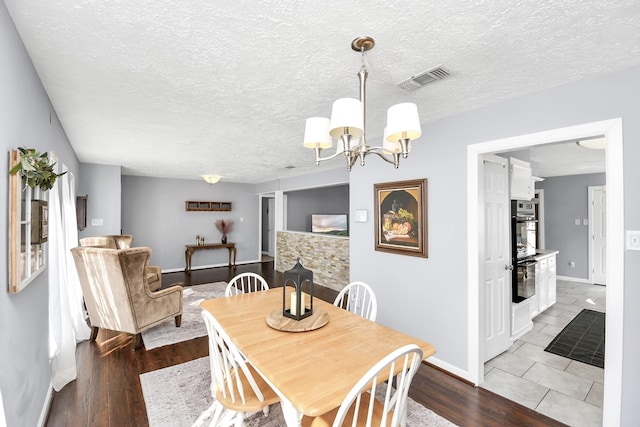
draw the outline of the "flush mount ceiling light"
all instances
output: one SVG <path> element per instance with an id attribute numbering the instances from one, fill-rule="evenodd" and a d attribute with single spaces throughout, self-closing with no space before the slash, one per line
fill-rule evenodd
<path id="1" fill-rule="evenodd" d="M 601 137 L 598 138 L 590 139 L 576 141 L 576 144 L 582 147 L 592 149 L 605 149 L 605 138 Z"/>
<path id="2" fill-rule="evenodd" d="M 406 159 L 411 148 L 409 142 L 421 136 L 421 128 L 416 104 L 410 103 L 400 103 L 389 108 L 387 112 L 387 125 L 384 130 L 383 147 L 368 146 L 365 138 L 366 98 L 366 81 L 368 73 L 365 63 L 366 52 L 374 47 L 374 40 L 370 37 L 359 37 L 352 41 L 351 46 L 353 50 L 361 53 L 362 59 L 362 65 L 358 75 L 360 83 L 360 99 L 343 98 L 336 100 L 333 104 L 331 119 L 320 117 L 314 117 L 306 120 L 304 139 L 304 146 L 315 150 L 316 166 L 322 161 L 331 159 L 341 155 L 345 156 L 347 163 L 347 168 L 350 172 L 356 160 L 360 157 L 360 165 L 365 166 L 365 157 L 372 153 L 376 154 L 384 160 L 398 168 L 400 155 Z M 333 144 L 333 138 L 338 139 L 338 148 L 335 154 L 327 157 L 321 157 L 322 149 L 331 148 Z"/>
<path id="3" fill-rule="evenodd" d="M 202 175 L 202 177 L 206 182 L 210 184 L 214 184 L 220 181 L 221 177 L 218 175 Z"/>

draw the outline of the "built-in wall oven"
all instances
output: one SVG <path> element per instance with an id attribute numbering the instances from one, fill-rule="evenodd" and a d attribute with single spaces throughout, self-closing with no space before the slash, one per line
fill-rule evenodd
<path id="1" fill-rule="evenodd" d="M 513 302 L 520 302 L 534 295 L 535 295 L 535 270 L 537 262 L 536 260 L 524 260 L 518 262 L 516 267 L 517 277 L 516 288 L 513 297 Z"/>
<path id="2" fill-rule="evenodd" d="M 514 266 L 512 276 L 512 301 L 518 303 L 535 294 L 535 267 L 537 262 L 534 258 L 536 254 L 536 227 L 537 221 L 535 215 L 535 201 L 530 201 L 512 200 L 511 220 L 512 264 Z"/>

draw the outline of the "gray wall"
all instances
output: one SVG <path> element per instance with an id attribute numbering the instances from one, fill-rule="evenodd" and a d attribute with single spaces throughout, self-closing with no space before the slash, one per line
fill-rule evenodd
<path id="1" fill-rule="evenodd" d="M 121 167 L 104 165 L 81 163 L 80 172 L 83 178 L 77 185 L 77 191 L 79 195 L 87 195 L 87 224 L 85 229 L 79 232 L 79 238 L 92 236 L 116 234 L 120 234 L 121 228 Z M 102 220 L 103 225 L 92 225 L 92 220 Z"/>
<path id="2" fill-rule="evenodd" d="M 379 321 L 433 343 L 439 359 L 463 370 L 468 371 L 467 221 L 467 146 L 487 141 L 619 117 L 623 119 L 625 200 L 625 229 L 640 229 L 640 202 L 636 183 L 640 182 L 640 143 L 640 104 L 631 94 L 640 92 L 640 66 L 623 71 L 574 83 L 422 125 L 422 139 L 413 143 L 413 151 L 397 170 L 388 167 L 387 163 L 371 161 L 351 174 L 350 208 L 373 210 L 373 183 L 422 178 L 428 178 L 428 225 L 429 259 L 424 259 L 375 251 L 373 222 L 351 224 L 351 280 L 362 280 L 371 284 L 382 302 L 378 314 Z M 640 325 L 640 311 L 636 309 L 640 301 L 640 251 L 625 251 L 624 316 L 624 336 L 622 408 L 622 425 L 634 425 L 640 417 L 640 407 L 636 401 L 640 391 L 640 365 L 637 360 L 640 349 L 640 337 L 633 325 Z"/>
<path id="3" fill-rule="evenodd" d="M 589 279 L 589 238 L 588 234 L 589 226 L 582 224 L 582 219 L 588 218 L 588 186 L 604 185 L 606 181 L 606 174 L 587 174 L 571 176 L 550 177 L 536 184 L 536 189 L 544 189 L 545 241 L 546 249 L 559 250 L 556 263 L 558 275 L 582 279 Z M 575 225 L 575 219 L 581 219 L 581 225 Z M 575 262 L 575 268 L 569 267 L 571 261 Z"/>
<path id="4" fill-rule="evenodd" d="M 3 288 L 0 292 L 0 382 L 7 424 L 11 426 L 36 426 L 40 417 L 50 385 L 50 373 L 48 353 L 48 277 L 49 267 L 18 294 L 8 294 L 7 235 L 7 225 L 8 151 L 23 146 L 37 149 L 42 152 L 55 151 L 62 163 L 78 178 L 78 162 L 12 22 L 4 2 L 0 2 L 0 96 L 0 151 L 2 155 L 0 162 L 0 198 L 3 207 L 0 211 L 0 261 L 0 276 Z M 50 241 L 49 250 L 53 246 Z"/>
<path id="5" fill-rule="evenodd" d="M 311 232 L 311 214 L 349 214 L 349 185 L 341 185 L 335 186 L 302 190 L 287 192 L 287 230 L 294 231 Z"/>
<path id="6" fill-rule="evenodd" d="M 260 207 L 259 198 L 255 193 L 252 185 L 221 182 L 211 186 L 202 180 L 187 180 L 126 176 L 122 176 L 122 233 L 134 235 L 134 246 L 149 246 L 152 250 L 151 264 L 160 266 L 162 270 L 182 270 L 185 266 L 184 252 L 186 244 L 195 244 L 197 235 L 205 236 L 205 242 L 220 243 L 221 235 L 214 224 L 217 219 L 234 220 L 233 228 L 228 236 L 229 240 L 237 245 L 237 262 L 259 261 L 259 223 L 258 219 Z M 224 250 L 207 250 L 194 253 L 192 257 L 192 267 L 219 265 L 228 263 L 228 252 Z M 232 202 L 232 212 L 203 212 L 185 211 L 186 200 L 199 201 L 215 201 Z"/>
<path id="7" fill-rule="evenodd" d="M 257 184 L 254 187 L 256 193 L 271 193 L 275 191 L 291 191 L 303 189 L 330 186 L 342 184 L 348 184 L 351 176 L 344 165 L 339 162 L 322 163 L 314 169 L 317 171 L 303 175 L 289 177 Z"/>

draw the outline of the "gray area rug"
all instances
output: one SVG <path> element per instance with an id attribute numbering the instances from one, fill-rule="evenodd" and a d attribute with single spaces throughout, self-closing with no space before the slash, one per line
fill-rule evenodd
<path id="1" fill-rule="evenodd" d="M 173 427 L 190 426 L 204 410 L 210 406 L 212 401 L 210 387 L 211 377 L 208 357 L 204 357 L 195 360 L 140 375 L 141 383 L 150 427 Z M 455 425 L 409 398 L 407 426 L 416 427 L 431 426 L 444 427 L 455 427 Z M 261 412 L 245 422 L 248 427 L 285 427 L 280 405 L 276 404 L 271 406 L 269 415 L 265 418 Z"/>
<path id="2" fill-rule="evenodd" d="M 200 304 L 203 300 L 221 297 L 224 297 L 227 282 L 216 282 L 213 283 L 183 287 L 183 310 L 181 326 L 177 329 L 174 319 L 169 319 L 163 323 L 152 328 L 142 332 L 142 339 L 146 350 L 168 345 L 207 335 L 207 331 L 202 318 Z"/>

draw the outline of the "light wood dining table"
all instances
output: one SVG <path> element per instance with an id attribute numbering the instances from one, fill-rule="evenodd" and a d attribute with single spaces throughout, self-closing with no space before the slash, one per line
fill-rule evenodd
<path id="1" fill-rule="evenodd" d="M 368 320 L 314 297 L 314 311 L 325 310 L 330 318 L 326 325 L 316 330 L 301 332 L 284 332 L 270 327 L 265 320 L 273 310 L 282 310 L 283 288 L 273 288 L 269 290 L 203 301 L 200 306 L 212 314 L 246 358 L 274 389 L 280 397 L 284 416 L 288 427 L 299 426 L 303 415 L 314 417 L 325 413 L 339 406 L 349 391 L 368 369 L 392 351 L 406 344 L 416 344 L 422 349 L 424 360 L 435 353 L 435 348 L 429 343 Z"/>

